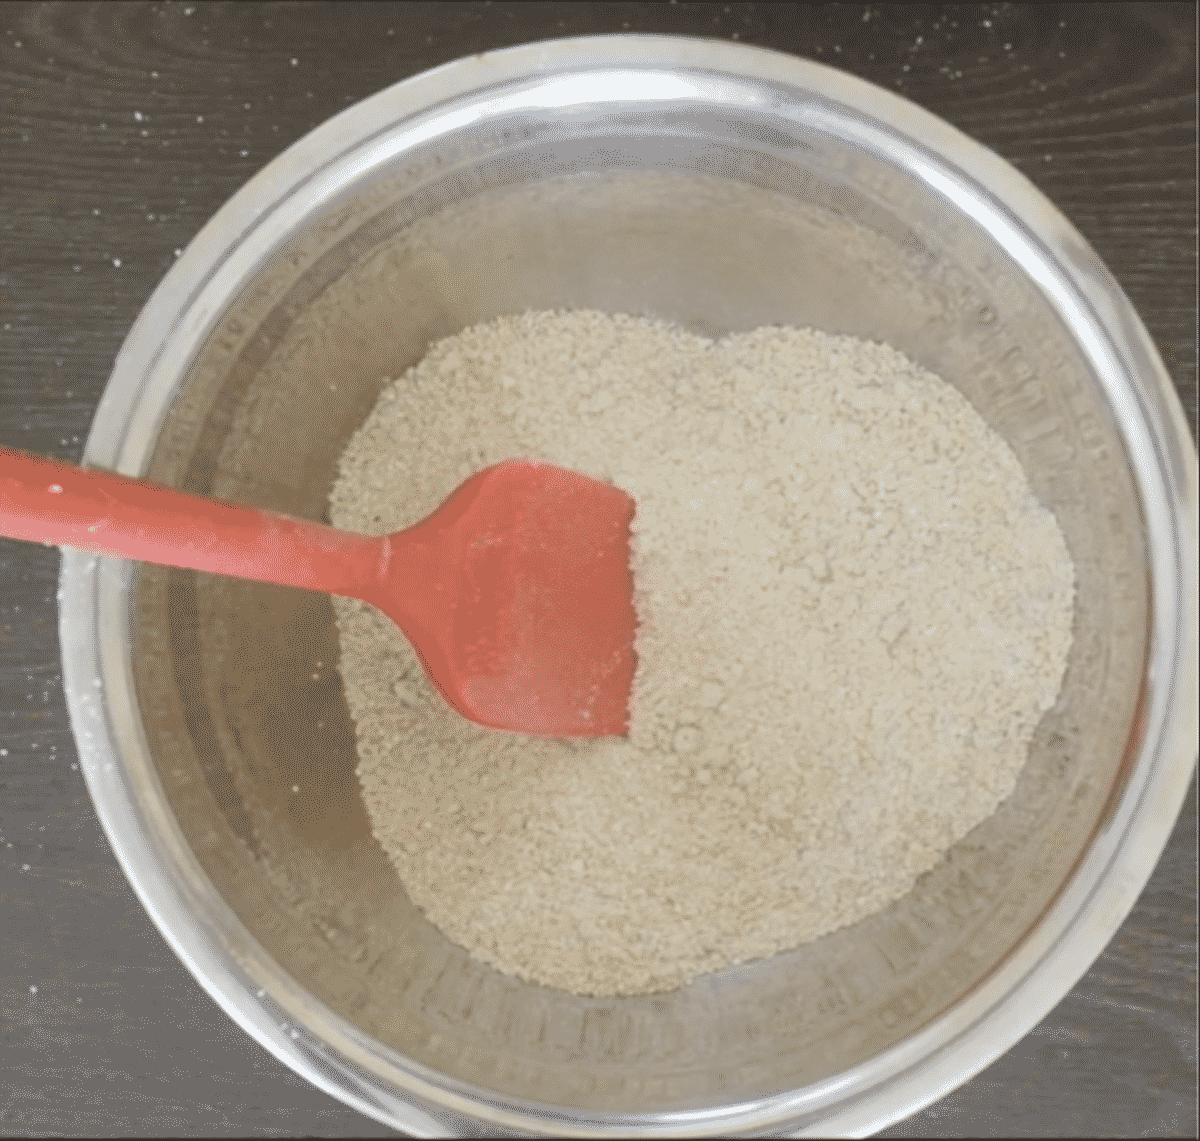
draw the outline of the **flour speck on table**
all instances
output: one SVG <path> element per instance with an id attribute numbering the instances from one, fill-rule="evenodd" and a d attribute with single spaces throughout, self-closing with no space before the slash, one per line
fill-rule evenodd
<path id="1" fill-rule="evenodd" d="M 462 719 L 440 701 L 399 629 L 365 603 L 334 597 L 345 691 L 356 728 L 361 790 L 375 833 L 413 901 L 452 940 L 503 972 L 584 995 L 629 995 L 674 989 L 709 971 L 787 950 L 866 917 L 900 897 L 1012 791 L 1038 720 L 1056 701 L 1071 641 L 1075 575 L 1057 520 L 1037 502 L 1013 453 L 955 389 L 888 346 L 806 329 L 770 327 L 711 340 L 655 320 L 582 310 L 506 316 L 439 341 L 407 374 L 391 382 L 341 458 L 330 517 L 341 528 L 382 535 L 419 522 L 475 470 L 511 458 L 537 458 L 616 483 L 636 500 L 633 551 L 638 658 L 628 738 L 552 740 L 498 733 Z"/>

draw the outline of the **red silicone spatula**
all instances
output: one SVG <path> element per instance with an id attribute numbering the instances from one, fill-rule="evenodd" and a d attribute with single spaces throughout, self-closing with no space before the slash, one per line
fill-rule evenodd
<path id="1" fill-rule="evenodd" d="M 636 663 L 629 544 L 634 502 L 619 489 L 544 462 L 512 461 L 480 471 L 461 485 L 431 516 L 411 528 L 380 538 L 345 532 L 308 521 L 182 493 L 166 487 L 0 448 L 0 535 L 150 562 L 317 590 L 365 600 L 383 611 L 404 631 L 444 699 L 463 716 L 487 727 L 542 736 L 622 735 L 627 729 L 629 692 Z"/>

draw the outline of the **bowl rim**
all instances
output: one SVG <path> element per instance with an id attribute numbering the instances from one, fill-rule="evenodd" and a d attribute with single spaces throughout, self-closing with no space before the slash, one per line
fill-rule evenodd
<path id="1" fill-rule="evenodd" d="M 1144 514 L 1152 581 L 1148 665 L 1138 723 L 1127 747 L 1125 779 L 1085 853 L 1035 928 L 978 987 L 918 1032 L 841 1075 L 760 1101 L 696 1112 L 631 1116 L 590 1114 L 572 1122 L 441 1077 L 375 1041 L 303 990 L 267 955 L 207 881 L 167 806 L 138 716 L 126 637 L 132 564 L 64 548 L 59 590 L 64 689 L 85 780 L 116 859 L 166 941 L 219 1006 L 258 1042 L 306 1080 L 371 1118 L 417 1136 L 451 1136 L 459 1118 L 497 1127 L 569 1135 L 694 1135 L 805 1124 L 794 1135 L 867 1136 L 927 1106 L 979 1072 L 1017 1042 L 1065 996 L 1113 937 L 1152 873 L 1179 813 L 1195 765 L 1197 660 L 1197 462 L 1180 402 L 1149 334 L 1117 282 L 1065 216 L 1018 170 L 950 124 L 901 96 L 824 64 L 772 49 L 692 36 L 635 34 L 573 37 L 518 45 L 453 60 L 392 85 L 322 123 L 261 169 L 210 219 L 156 288 L 125 339 L 94 418 L 82 461 L 142 476 L 183 370 L 221 315 L 220 305 L 334 184 L 409 146 L 441 108 L 473 100 L 488 114 L 488 92 L 501 88 L 540 98 L 566 73 L 637 71 L 662 81 L 647 85 L 648 98 L 679 98 L 679 76 L 746 84 L 775 82 L 803 94 L 790 114 L 819 131 L 834 106 L 853 112 L 856 146 L 887 154 L 902 146 L 927 183 L 995 236 L 1071 322 L 1116 411 Z"/>

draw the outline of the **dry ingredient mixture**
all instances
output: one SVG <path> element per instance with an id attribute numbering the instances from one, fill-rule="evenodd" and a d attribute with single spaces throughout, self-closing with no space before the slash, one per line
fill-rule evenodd
<path id="1" fill-rule="evenodd" d="M 449 938 L 505 973 L 585 995 L 626 995 L 673 989 L 706 972 L 789 949 L 871 914 L 897 898 L 1012 791 L 1036 723 L 1056 700 L 1071 640 L 1074 570 L 1055 518 L 1035 501 L 1014 454 L 953 388 L 886 345 L 778 326 L 711 340 L 656 321 L 577 310 L 499 318 L 436 343 L 420 363 L 389 386 L 344 453 L 331 504 L 334 525 L 381 535 L 421 520 L 476 469 L 509 458 L 536 457 L 615 482 L 637 500 L 633 562 L 639 628 L 630 738 L 569 742 L 500 734 L 461 719 L 439 700 L 398 628 L 367 605 L 335 597 L 345 689 L 358 734 L 359 776 L 373 829 L 413 900 Z"/>

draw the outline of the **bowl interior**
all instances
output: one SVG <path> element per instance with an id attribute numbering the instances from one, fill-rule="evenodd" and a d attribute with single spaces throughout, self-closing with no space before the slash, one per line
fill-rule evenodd
<path id="1" fill-rule="evenodd" d="M 1143 674 L 1147 631 L 1146 561 L 1137 501 L 1108 405 L 1071 333 L 1003 249 L 904 170 L 823 135 L 787 134 L 752 117 L 686 114 L 552 122 L 533 116 L 458 131 L 372 169 L 262 263 L 185 371 L 146 475 L 190 491 L 324 520 L 338 456 L 387 383 L 421 358 L 430 342 L 478 322 L 526 309 L 589 308 L 664 318 L 712 336 L 778 322 L 889 342 L 955 385 L 1016 451 L 1039 498 L 1057 514 L 1078 570 L 1075 639 L 1062 697 L 1041 723 L 1016 792 L 886 911 L 786 954 L 705 977 L 679 992 L 639 998 L 589 999 L 523 983 L 471 960 L 412 907 L 371 831 L 358 792 L 353 728 L 336 671 L 339 643 L 329 597 L 149 566 L 137 573 L 131 608 L 134 673 L 147 740 L 168 802 L 210 881 L 265 950 L 322 1003 L 410 1061 L 473 1089 L 588 1112 L 655 1112 L 741 1102 L 806 1085 L 845 1070 L 919 1030 L 985 978 L 1035 923 L 1089 843 L 1120 774 Z"/>

